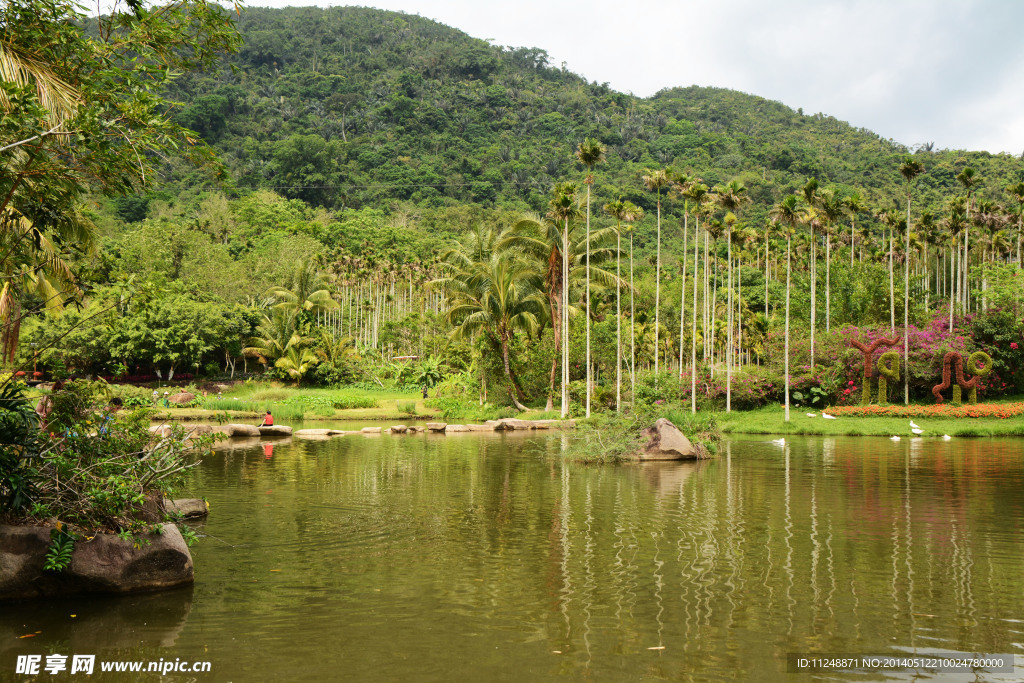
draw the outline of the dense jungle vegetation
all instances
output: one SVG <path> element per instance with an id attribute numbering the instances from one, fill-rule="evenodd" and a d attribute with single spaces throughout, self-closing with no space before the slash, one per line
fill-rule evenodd
<path id="1" fill-rule="evenodd" d="M 947 351 L 987 351 L 995 361 L 982 393 L 988 397 L 1024 391 L 1020 264 L 1022 162 L 1013 156 L 903 145 L 820 113 L 810 115 L 758 97 L 715 88 L 670 87 L 647 99 L 621 93 L 555 66 L 541 49 L 492 45 L 421 17 L 363 8 L 242 9 L 236 21 L 241 43 L 226 38 L 210 53 L 142 89 L 154 96 L 152 115 L 205 140 L 224 163 L 220 175 L 175 156 L 166 141 L 146 148 L 147 173 L 138 174 L 129 150 L 109 151 L 116 183 L 75 178 L 89 201 L 59 196 L 72 222 L 31 208 L 26 155 L 77 142 L 56 136 L 21 144 L 34 131 L 47 131 L 44 110 L 5 130 L 0 145 L 20 144 L 0 179 L 7 243 L 27 245 L 11 225 L 31 218 L 34 243 L 63 265 L 50 273 L 30 248 L 19 262 L 5 254 L 4 349 L 8 369 L 59 376 L 92 374 L 128 381 L 266 373 L 296 383 L 431 386 L 439 401 L 547 406 L 571 404 L 573 413 L 657 400 L 743 409 L 783 401 L 788 379 L 795 403 L 829 405 L 859 398 L 861 356 L 849 348 L 850 338 L 908 337 L 908 398 L 929 399 Z M 28 84 L 6 86 L 6 111 L 47 105 Z M 7 16 L 4 49 L 47 54 L 13 38 Z M 81 41 L 97 39 L 94 23 L 82 17 Z M 188 132 L 177 149 L 202 150 Z"/>

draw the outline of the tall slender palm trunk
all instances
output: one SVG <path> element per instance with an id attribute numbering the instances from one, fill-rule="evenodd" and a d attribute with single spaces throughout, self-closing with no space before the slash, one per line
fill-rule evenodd
<path id="1" fill-rule="evenodd" d="M 633 235 L 631 230 L 630 235 L 630 254 L 629 258 L 630 282 L 630 343 L 631 357 L 630 361 L 631 401 L 631 407 L 635 399 L 635 321 L 634 298 L 633 259 Z"/>
<path id="2" fill-rule="evenodd" d="M 686 292 L 686 264 L 688 225 L 688 211 L 684 209 L 684 228 L 683 235 L 684 239 L 682 264 L 681 273 L 681 293 L 680 316 L 679 355 L 679 378 L 682 379 L 684 363 L 683 361 L 684 345 L 685 304 Z"/>
<path id="3" fill-rule="evenodd" d="M 813 223 L 811 226 L 811 245 L 810 268 L 811 283 L 810 300 L 810 364 L 812 371 L 814 367 L 815 347 L 816 313 L 816 238 Z"/>
<path id="4" fill-rule="evenodd" d="M 588 181 L 587 186 L 586 231 L 586 298 L 585 307 L 586 343 L 586 404 L 585 413 L 588 419 L 591 415 L 591 397 L 593 380 L 592 375 L 591 352 L 591 324 L 590 317 L 591 299 L 590 276 L 590 184 Z"/>
<path id="5" fill-rule="evenodd" d="M 617 225 L 616 234 L 617 239 L 616 258 L 616 412 L 621 412 L 621 390 L 622 368 L 621 320 L 621 283 L 620 272 L 621 234 Z"/>
<path id="6" fill-rule="evenodd" d="M 568 365 L 569 359 L 568 349 L 569 345 L 568 310 L 568 284 L 569 280 L 568 265 L 568 241 L 569 221 L 566 217 L 564 224 L 562 255 L 562 327 L 563 331 L 562 350 L 562 376 L 561 399 L 561 418 L 568 417 L 569 403 L 568 387 L 569 383 L 569 369 Z"/>
<path id="7" fill-rule="evenodd" d="M 831 250 L 831 233 L 826 233 L 826 332 L 830 333 L 830 272 Z"/>
<path id="8" fill-rule="evenodd" d="M 731 412 L 731 385 L 732 365 L 734 349 L 733 346 L 733 290 L 732 286 L 731 229 L 727 229 L 727 236 L 727 339 L 726 362 L 727 387 L 726 400 L 726 412 Z"/>
<path id="9" fill-rule="evenodd" d="M 895 306 L 894 302 L 895 292 L 894 286 L 893 239 L 893 227 L 889 227 L 889 269 L 890 291 L 890 308 L 891 330 L 892 335 L 895 331 Z"/>
<path id="10" fill-rule="evenodd" d="M 657 205 L 657 227 L 656 250 L 656 288 L 655 311 L 654 369 L 655 373 L 655 386 L 657 386 L 658 378 L 659 340 L 660 342 L 659 331 L 660 293 L 660 271 L 661 267 L 660 250 L 660 189 Z"/>
<path id="11" fill-rule="evenodd" d="M 791 237 L 787 230 L 787 262 L 786 299 L 784 353 L 785 399 L 785 421 L 789 423 L 790 417 L 790 374 L 789 370 L 790 348 L 790 301 L 791 279 Z"/>
<path id="12" fill-rule="evenodd" d="M 904 398 L 905 405 L 909 405 L 909 370 L 910 366 L 909 349 L 909 279 L 911 208 L 910 194 L 908 189 L 907 210 L 907 216 L 904 261 L 905 259 L 904 310 Z"/>
<path id="13" fill-rule="evenodd" d="M 693 295 L 692 310 L 691 347 L 691 412 L 696 414 L 696 340 L 697 318 L 697 274 L 699 247 L 699 215 L 696 219 L 694 249 Z"/>

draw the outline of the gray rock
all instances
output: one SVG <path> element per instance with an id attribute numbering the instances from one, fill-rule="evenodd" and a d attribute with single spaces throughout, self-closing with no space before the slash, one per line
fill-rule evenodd
<path id="1" fill-rule="evenodd" d="M 0 600 L 13 600 L 87 593 L 127 593 L 157 590 L 193 583 L 193 562 L 187 547 L 177 527 L 172 524 L 163 524 L 163 534 L 152 534 L 144 537 L 150 542 L 139 548 L 113 534 L 98 534 L 90 540 L 82 539 L 76 542 L 70 566 L 61 573 L 44 571 L 45 556 L 50 545 L 50 527 L 0 526 Z"/>
<path id="2" fill-rule="evenodd" d="M 407 429 L 407 433 L 411 434 L 416 433 L 420 433 L 425 431 L 425 428 L 420 426 L 408 426 Z"/>
<path id="3" fill-rule="evenodd" d="M 182 392 L 171 396 L 167 399 L 169 403 L 176 404 L 184 404 L 190 402 L 196 398 L 195 394 L 188 392 Z"/>
<path id="4" fill-rule="evenodd" d="M 445 428 L 445 433 L 456 432 L 467 432 L 471 431 L 468 426 L 464 425 L 454 424 L 448 424 Z"/>
<path id="5" fill-rule="evenodd" d="M 294 431 L 293 435 L 297 437 L 314 438 L 326 438 L 332 436 L 331 432 L 339 430 L 321 429 L 302 429 Z"/>
<path id="6" fill-rule="evenodd" d="M 379 427 L 366 427 L 359 430 L 364 434 L 381 434 L 383 428 Z"/>
<path id="7" fill-rule="evenodd" d="M 498 421 L 499 425 L 496 428 L 497 431 L 528 430 L 535 428 L 532 421 L 515 418 L 505 418 Z"/>
<path id="8" fill-rule="evenodd" d="M 225 427 L 231 437 L 260 436 L 260 428 L 253 425 L 243 424 L 228 424 Z"/>
<path id="9" fill-rule="evenodd" d="M 654 425 L 644 430 L 642 434 L 647 440 L 641 451 L 636 456 L 641 460 L 669 460 L 696 459 L 700 457 L 697 451 L 685 435 L 671 422 L 664 418 L 659 418 Z"/>
<path id="10" fill-rule="evenodd" d="M 429 431 L 438 432 L 442 432 L 447 428 L 447 423 L 441 422 L 428 422 L 426 425 L 426 429 Z"/>
<path id="11" fill-rule="evenodd" d="M 408 427 L 404 425 L 395 425 L 390 428 L 391 434 L 402 434 L 407 433 Z"/>
<path id="12" fill-rule="evenodd" d="M 163 506 L 166 512 L 170 514 L 178 514 L 184 519 L 194 519 L 208 516 L 209 507 L 208 503 L 202 499 L 163 499 Z"/>
<path id="13" fill-rule="evenodd" d="M 468 424 L 464 426 L 466 426 L 469 431 L 478 432 L 491 432 L 495 431 L 494 426 L 486 425 Z"/>
<path id="14" fill-rule="evenodd" d="M 290 436 L 293 432 L 292 427 L 284 425 L 274 425 L 272 426 L 265 426 L 257 427 L 258 431 L 261 436 Z"/>

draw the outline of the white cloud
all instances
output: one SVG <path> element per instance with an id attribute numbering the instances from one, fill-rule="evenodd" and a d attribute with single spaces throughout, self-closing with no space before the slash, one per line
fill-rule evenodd
<path id="1" fill-rule="evenodd" d="M 555 67 L 565 61 L 570 70 L 623 91 L 648 96 L 663 88 L 696 84 L 731 88 L 760 95 L 809 112 L 820 111 L 908 144 L 931 141 L 942 147 L 1021 153 L 1024 148 L 1024 79 L 1024 42 L 1016 35 L 1024 25 L 1024 3 L 999 0 L 732 0 L 629 3 L 618 0 L 571 1 L 541 0 L 483 4 L 466 0 L 377 0 L 375 6 L 436 19 L 478 38 L 492 38 L 496 44 L 537 47 L 547 50 Z M 297 3 L 284 0 L 255 0 L 251 4 L 278 6 Z"/>

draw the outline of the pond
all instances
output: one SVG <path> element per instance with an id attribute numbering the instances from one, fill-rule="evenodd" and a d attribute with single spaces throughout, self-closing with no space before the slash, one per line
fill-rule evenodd
<path id="1" fill-rule="evenodd" d="M 793 438 L 781 447 L 764 438 L 731 437 L 714 461 L 593 467 L 562 464 L 557 456 L 567 435 L 468 434 L 391 437 L 352 435 L 323 441 L 281 440 L 257 447 L 219 448 L 195 471 L 190 490 L 209 499 L 211 512 L 194 547 L 195 587 L 140 597 L 64 601 L 3 608 L 0 618 L 0 678 L 12 671 L 15 653 L 97 653 L 98 659 L 211 661 L 210 673 L 170 676 L 165 680 L 489 680 L 786 679 L 790 654 L 1014 653 L 1018 673 L 1024 665 L 1024 440 Z M 988 673 L 962 680 L 1019 680 L 1019 674 Z M 882 674 L 828 674 L 831 679 L 880 680 Z M 39 631 L 29 642 L 16 637 Z"/>

